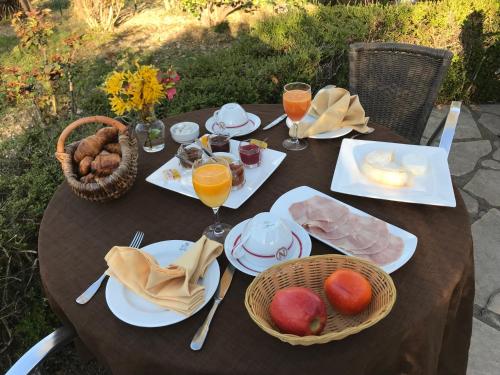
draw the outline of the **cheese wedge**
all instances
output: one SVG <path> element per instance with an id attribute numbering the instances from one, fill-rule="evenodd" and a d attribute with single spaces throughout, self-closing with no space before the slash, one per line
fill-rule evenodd
<path id="1" fill-rule="evenodd" d="M 385 185 L 399 187 L 409 185 L 411 181 L 411 174 L 400 165 L 392 161 L 386 162 L 387 158 L 382 158 L 375 163 L 372 158 L 365 157 L 363 164 L 361 166 L 361 170 L 363 174 L 375 182 Z"/>
<path id="2" fill-rule="evenodd" d="M 394 157 L 394 153 L 392 151 L 380 150 L 376 150 L 369 152 L 365 157 L 365 161 L 370 164 L 375 165 L 384 165 L 389 163 L 393 161 Z"/>

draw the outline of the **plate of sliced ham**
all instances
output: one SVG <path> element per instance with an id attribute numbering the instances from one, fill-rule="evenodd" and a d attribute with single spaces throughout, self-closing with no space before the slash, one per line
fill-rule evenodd
<path id="1" fill-rule="evenodd" d="M 278 216 L 293 220 L 304 228 L 311 236 L 344 254 L 367 259 L 378 265 L 385 271 L 390 273 L 402 267 L 414 254 L 417 244 L 417 237 L 404 230 L 359 210 L 310 187 L 304 186 L 294 189 L 282 195 L 273 205 L 270 212 Z"/>

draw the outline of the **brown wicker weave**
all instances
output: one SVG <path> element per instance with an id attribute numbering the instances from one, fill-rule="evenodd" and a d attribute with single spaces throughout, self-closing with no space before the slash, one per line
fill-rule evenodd
<path id="1" fill-rule="evenodd" d="M 72 123 L 65 128 L 61 134 L 58 141 L 55 156 L 60 161 L 63 172 L 67 182 L 75 194 L 82 198 L 92 201 L 102 202 L 118 198 L 128 191 L 133 184 L 137 173 L 137 162 L 138 156 L 137 143 L 135 139 L 129 136 L 126 126 L 116 120 L 103 116 L 94 116 L 82 118 Z M 73 155 L 80 141 L 69 144 L 65 147 L 65 141 L 73 130 L 85 124 L 100 123 L 114 127 L 119 130 L 119 143 L 121 147 L 122 157 L 120 165 L 111 175 L 100 178 L 96 178 L 96 182 L 88 183 L 81 183 L 78 178 L 77 167 L 73 161 Z"/>
<path id="2" fill-rule="evenodd" d="M 450 64 L 453 55 L 450 51 L 406 44 L 388 43 L 355 43 L 350 45 L 349 58 L 349 86 L 351 94 L 357 94 L 366 113 L 373 122 L 389 127 L 415 144 L 419 144 L 420 140 L 438 93 L 441 83 L 445 76 Z"/>
<path id="3" fill-rule="evenodd" d="M 259 327 L 271 335 L 285 342 L 295 345 L 308 345 L 326 343 L 335 340 L 339 340 L 368 328 L 382 319 L 391 311 L 396 299 L 396 290 L 391 277 L 371 262 L 359 258 L 329 254 L 293 260 L 276 265 L 258 275 L 247 289 L 245 297 L 245 305 L 250 316 Z M 269 314 L 269 306 L 276 291 L 289 286 L 296 286 L 309 287 L 320 295 L 328 307 L 328 318 L 326 326 L 322 334 L 318 336 L 300 336 L 280 333 L 274 326 Z M 343 316 L 331 308 L 324 294 L 323 287 L 324 280 L 334 271 L 340 268 L 346 268 L 356 270 L 365 276 L 371 284 L 373 296 L 372 301 L 366 310 L 356 316 Z"/>

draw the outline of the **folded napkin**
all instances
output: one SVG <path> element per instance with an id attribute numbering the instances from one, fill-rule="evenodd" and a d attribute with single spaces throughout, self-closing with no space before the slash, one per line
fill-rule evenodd
<path id="1" fill-rule="evenodd" d="M 149 301 L 185 315 L 191 315 L 204 300 L 204 286 L 198 284 L 199 278 L 203 276 L 207 268 L 214 259 L 222 253 L 223 247 L 220 243 L 210 240 L 204 236 L 195 243 L 180 257 L 176 261 L 164 268 L 160 267 L 154 258 L 145 252 L 135 248 L 114 246 L 105 257 L 108 267 L 107 273 L 118 280 L 137 294 Z"/>
<path id="2" fill-rule="evenodd" d="M 366 124 L 369 118 L 365 116 L 365 111 L 361 105 L 357 95 L 351 95 L 347 90 L 330 85 L 323 88 L 316 94 L 312 102 L 308 114 L 317 118 L 317 120 L 311 123 L 300 122 L 298 125 L 297 134 L 297 138 L 304 138 L 313 135 L 341 128 L 348 127 L 353 129 L 361 133 L 365 133 L 371 130 Z M 293 126 L 290 130 L 290 136 L 293 136 Z"/>

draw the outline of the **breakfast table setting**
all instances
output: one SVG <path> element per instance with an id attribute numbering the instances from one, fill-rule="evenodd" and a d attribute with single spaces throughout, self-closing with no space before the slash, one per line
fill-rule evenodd
<path id="1" fill-rule="evenodd" d="M 357 96 L 344 89 L 328 85 L 312 96 L 309 84 L 291 83 L 284 87 L 282 104 L 228 104 L 167 117 L 162 122 L 167 131 L 147 130 L 142 139 L 121 122 L 102 116 L 79 119 L 62 131 L 56 154 L 67 180 L 57 188 L 42 218 L 38 248 L 41 278 L 49 305 L 62 321 L 77 331 L 79 351 L 95 357 L 115 374 L 293 374 L 333 372 L 343 374 L 465 374 L 471 333 L 474 292 L 473 247 L 467 210 L 458 190 L 452 184 L 445 149 L 410 144 L 397 133 L 368 119 Z M 107 126 L 77 143 L 66 144 L 70 133 L 78 127 L 97 122 Z"/>

